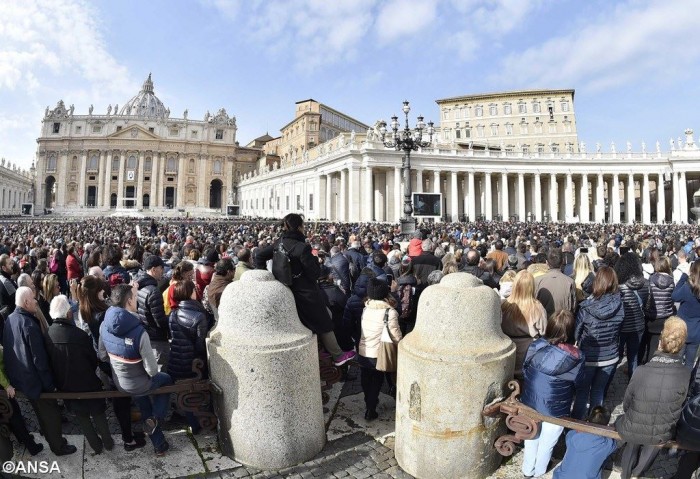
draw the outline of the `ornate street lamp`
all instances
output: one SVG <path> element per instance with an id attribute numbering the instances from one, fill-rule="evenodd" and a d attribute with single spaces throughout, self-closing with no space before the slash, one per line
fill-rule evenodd
<path id="1" fill-rule="evenodd" d="M 401 234 L 405 235 L 409 235 L 414 232 L 416 228 L 416 224 L 415 220 L 412 216 L 413 211 L 412 202 L 411 172 L 410 157 L 411 151 L 416 151 L 420 148 L 430 146 L 433 136 L 435 132 L 434 125 L 432 121 L 427 124 L 428 141 L 423 141 L 423 132 L 426 126 L 423 120 L 423 116 L 418 116 L 415 130 L 409 129 L 408 115 L 410 111 L 409 101 L 404 101 L 402 109 L 405 115 L 405 125 L 403 130 L 399 130 L 400 124 L 396 115 L 392 116 L 391 127 L 392 137 L 388 140 L 386 139 L 387 129 L 387 124 L 383 120 L 380 124 L 381 139 L 385 147 L 390 148 L 395 148 L 396 151 L 403 151 L 404 155 L 402 161 L 402 174 L 404 181 L 404 206 L 403 210 L 404 214 L 400 221 L 401 225 Z"/>

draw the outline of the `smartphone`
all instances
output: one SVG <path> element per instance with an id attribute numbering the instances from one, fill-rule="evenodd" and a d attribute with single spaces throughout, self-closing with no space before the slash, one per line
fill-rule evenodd
<path id="1" fill-rule="evenodd" d="M 387 280 L 388 284 L 392 284 L 394 280 L 394 276 L 390 274 L 387 275 Z"/>

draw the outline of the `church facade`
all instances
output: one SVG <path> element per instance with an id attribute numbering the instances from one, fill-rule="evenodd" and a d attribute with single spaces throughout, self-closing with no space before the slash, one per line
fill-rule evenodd
<path id="1" fill-rule="evenodd" d="M 252 170 L 261 154 L 261 149 L 240 147 L 236 140 L 236 119 L 222 108 L 212 115 L 208 111 L 202 120 L 189 119 L 187 109 L 180 118 L 171 118 L 170 111 L 154 93 L 154 86 L 150 74 L 139 92 L 121 107 L 109 105 L 105 113 L 95 113 L 92 105 L 86 115 L 75 114 L 73 105 L 67 107 L 61 99 L 54 109 L 46 109 L 38 142 L 36 169 L 34 181 L 36 213 L 45 209 L 66 213 L 81 211 L 85 213 L 111 210 L 164 212 L 170 209 L 184 209 L 194 214 L 225 212 L 226 204 L 237 204 L 237 185 L 243 175 Z"/>

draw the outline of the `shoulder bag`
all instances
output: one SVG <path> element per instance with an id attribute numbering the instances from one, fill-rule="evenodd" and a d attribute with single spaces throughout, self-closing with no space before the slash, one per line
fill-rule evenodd
<path id="1" fill-rule="evenodd" d="M 380 371 L 392 373 L 397 371 L 397 357 L 398 353 L 397 346 L 392 339 L 389 331 L 388 322 L 389 309 L 387 308 L 384 315 L 384 328 L 383 328 L 380 340 L 380 345 L 377 360 L 376 369 Z"/>

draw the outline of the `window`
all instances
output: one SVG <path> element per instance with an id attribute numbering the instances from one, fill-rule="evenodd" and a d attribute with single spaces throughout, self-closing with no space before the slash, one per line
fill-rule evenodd
<path id="1" fill-rule="evenodd" d="M 520 125 L 520 134 L 523 135 L 527 135 L 528 133 L 528 124 L 524 122 L 523 121 Z"/>
<path id="2" fill-rule="evenodd" d="M 296 199 L 297 209 L 302 211 L 303 207 L 301 203 L 301 195 L 296 195 Z"/>
<path id="3" fill-rule="evenodd" d="M 127 161 L 127 169 L 132 170 L 136 169 L 137 165 L 136 155 L 130 155 Z"/>
<path id="4" fill-rule="evenodd" d="M 529 146 L 527 145 L 523 145 L 522 148 L 522 153 L 525 154 L 529 154 Z"/>
<path id="5" fill-rule="evenodd" d="M 446 129 L 444 129 L 443 132 L 443 140 L 447 140 L 446 141 L 450 139 L 449 134 L 450 130 Z"/>
<path id="6" fill-rule="evenodd" d="M 91 171 L 96 171 L 98 168 L 98 158 L 97 154 L 93 154 L 90 158 L 88 162 L 88 170 Z"/>
<path id="7" fill-rule="evenodd" d="M 93 125 L 92 130 L 93 133 L 100 133 L 102 129 L 102 126 L 100 125 Z"/>
<path id="8" fill-rule="evenodd" d="M 513 133 L 513 125 L 509 123 L 508 122 L 505 126 L 506 135 L 512 135 Z"/>
<path id="9" fill-rule="evenodd" d="M 456 131 L 455 129 L 455 137 L 458 139 L 462 138 L 461 137 L 461 131 L 457 129 Z"/>
<path id="10" fill-rule="evenodd" d="M 475 109 L 475 116 L 479 117 L 483 116 L 483 107 L 481 106 L 476 106 Z"/>
<path id="11" fill-rule="evenodd" d="M 166 171 L 169 172 L 175 172 L 177 171 L 177 167 L 176 160 L 174 157 L 170 157 L 167 159 L 166 166 Z"/>
<path id="12" fill-rule="evenodd" d="M 309 208 L 307 208 L 311 211 L 313 211 L 314 207 L 313 201 L 314 197 L 313 194 L 309 194 Z"/>
<path id="13" fill-rule="evenodd" d="M 556 123 L 554 122 L 549 122 L 548 125 L 548 132 L 551 133 L 556 133 Z"/>
<path id="14" fill-rule="evenodd" d="M 471 136 L 471 130 L 468 128 L 467 127 L 464 131 L 464 137 L 466 138 L 470 138 Z"/>
<path id="15" fill-rule="evenodd" d="M 60 130 L 60 124 L 59 122 L 55 122 L 53 123 L 52 132 L 54 134 L 58 134 Z"/>
<path id="16" fill-rule="evenodd" d="M 533 112 L 536 113 L 540 113 L 541 111 L 540 107 L 540 103 L 536 102 L 534 102 L 533 105 Z"/>
<path id="17" fill-rule="evenodd" d="M 48 160 L 47 171 L 55 172 L 56 170 L 57 162 L 55 153 L 51 153 Z"/>
<path id="18" fill-rule="evenodd" d="M 197 130 L 191 130 L 191 138 L 195 139 L 197 138 L 197 134 L 198 134 Z"/>
<path id="19" fill-rule="evenodd" d="M 569 121 L 565 121 L 564 124 L 564 129 L 566 133 L 571 133 L 572 129 L 571 126 L 571 122 Z"/>
<path id="20" fill-rule="evenodd" d="M 118 157 L 112 159 L 112 171 L 114 172 L 119 170 L 119 159 Z"/>
<path id="21" fill-rule="evenodd" d="M 553 119 L 553 113 L 554 111 L 553 106 L 549 106 L 548 108 L 550 119 Z"/>
<path id="22" fill-rule="evenodd" d="M 551 148 L 552 153 L 558 154 L 560 150 L 559 149 L 559 145 L 557 144 L 553 144 L 552 143 Z"/>
<path id="23" fill-rule="evenodd" d="M 564 112 L 568 112 L 569 110 L 569 104 L 567 101 L 563 101 L 562 103 L 561 101 L 561 110 Z"/>
<path id="24" fill-rule="evenodd" d="M 179 129 L 177 128 L 171 128 L 169 131 L 169 135 L 172 136 L 178 136 L 179 134 Z"/>
<path id="25" fill-rule="evenodd" d="M 122 130 L 122 126 L 117 126 L 116 129 L 117 132 Z"/>
<path id="26" fill-rule="evenodd" d="M 493 124 L 490 126 L 491 132 L 491 136 L 497 136 L 498 134 L 498 126 L 497 124 Z"/>
<path id="27" fill-rule="evenodd" d="M 71 170 L 75 171 L 76 170 L 78 169 L 78 160 L 77 156 L 73 156 L 71 160 Z"/>
<path id="28" fill-rule="evenodd" d="M 484 126 L 482 125 L 478 125 L 477 128 L 477 135 L 479 138 L 483 138 L 484 136 Z"/>
<path id="29" fill-rule="evenodd" d="M 188 172 L 191 174 L 195 173 L 195 161 L 194 159 L 190 159 L 188 163 Z"/>
<path id="30" fill-rule="evenodd" d="M 491 105 L 489 108 L 489 112 L 491 116 L 495 116 L 498 114 L 497 110 L 497 106 L 495 105 Z"/>
<path id="31" fill-rule="evenodd" d="M 526 114 L 527 112 L 527 108 L 525 103 L 519 103 L 518 106 L 518 110 L 520 114 Z"/>
<path id="32" fill-rule="evenodd" d="M 155 129 L 154 127 L 149 127 L 148 129 L 150 133 L 154 133 Z"/>
<path id="33" fill-rule="evenodd" d="M 542 144 L 538 144 L 537 147 L 537 152 L 540 153 L 544 153 L 544 145 Z"/>
<path id="34" fill-rule="evenodd" d="M 82 126 L 76 126 L 75 129 L 75 133 L 77 134 L 81 134 L 82 130 Z"/>
<path id="35" fill-rule="evenodd" d="M 152 168 L 152 161 L 151 157 L 146 157 L 144 163 L 144 171 L 146 172 L 150 172 Z"/>
<path id="36" fill-rule="evenodd" d="M 224 132 L 223 129 L 217 129 L 215 135 L 215 139 L 220 140 L 222 140 L 224 136 Z"/>
<path id="37" fill-rule="evenodd" d="M 213 170 L 212 168 L 213 174 L 221 174 L 221 162 L 220 160 L 216 160 L 213 165 Z"/>
<path id="38" fill-rule="evenodd" d="M 505 104 L 504 107 L 504 114 L 508 115 L 512 114 L 512 109 L 511 104 Z"/>
<path id="39" fill-rule="evenodd" d="M 535 122 L 535 132 L 538 134 L 542 134 L 543 131 L 542 124 L 541 122 L 537 122 L 536 124 Z"/>

